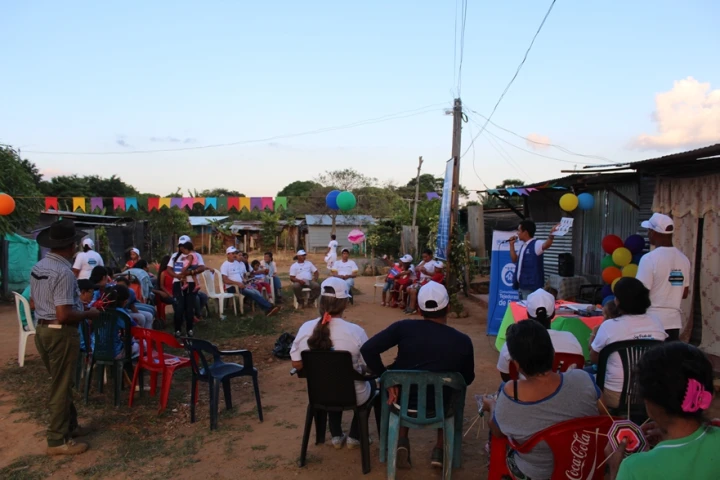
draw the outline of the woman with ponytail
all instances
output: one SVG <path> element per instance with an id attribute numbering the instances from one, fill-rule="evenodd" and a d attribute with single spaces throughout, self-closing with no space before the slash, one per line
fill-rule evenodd
<path id="1" fill-rule="evenodd" d="M 539 289 L 527 296 L 526 303 L 528 319 L 534 320 L 540 323 L 548 330 L 553 346 L 555 352 L 573 354 L 584 355 L 582 347 L 576 337 L 570 332 L 557 331 L 551 329 L 551 322 L 555 315 L 555 297 L 550 293 L 542 289 Z M 497 368 L 501 375 L 503 381 L 507 382 L 510 379 L 509 374 L 509 366 L 512 359 L 509 353 L 507 343 L 500 350 Z M 577 368 L 582 368 L 582 365 L 578 365 Z"/>
<path id="2" fill-rule="evenodd" d="M 366 366 L 359 350 L 368 339 L 366 332 L 360 326 L 346 321 L 341 318 L 348 304 L 350 296 L 346 282 L 336 277 L 330 277 L 323 282 L 321 286 L 320 307 L 320 317 L 306 322 L 301 326 L 293 343 L 290 353 L 293 367 L 300 371 L 303 367 L 301 352 L 307 350 L 333 350 L 350 352 L 355 370 L 362 374 Z M 341 424 L 342 412 L 329 412 L 329 426 L 332 437 L 332 444 L 338 450 L 347 442 L 348 448 L 355 448 L 360 446 L 359 437 L 358 418 L 353 419 L 348 437 L 343 433 Z M 355 381 L 355 385 L 357 405 L 362 405 L 369 400 L 375 387 L 374 382 Z"/>

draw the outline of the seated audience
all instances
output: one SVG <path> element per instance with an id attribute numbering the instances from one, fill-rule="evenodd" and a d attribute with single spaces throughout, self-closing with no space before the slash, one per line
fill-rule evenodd
<path id="1" fill-rule="evenodd" d="M 237 250 L 231 246 L 226 249 L 227 260 L 222 265 L 220 271 L 222 276 L 222 280 L 227 292 L 232 293 L 238 293 L 252 300 L 269 316 L 273 315 L 281 309 L 268 302 L 259 291 L 251 288 L 246 288 L 244 277 L 246 272 L 244 263 L 237 261 Z"/>
<path id="2" fill-rule="evenodd" d="M 462 375 L 467 385 L 471 384 L 475 377 L 473 344 L 468 336 L 447 325 L 449 298 L 446 288 L 442 285 L 432 281 L 421 287 L 418 293 L 418 303 L 423 319 L 405 320 L 394 323 L 367 341 L 360 350 L 366 363 L 371 372 L 380 376 L 386 370 L 421 370 L 440 373 L 445 372 L 457 372 Z M 401 468 L 408 468 L 411 462 L 408 428 L 400 427 L 397 455 L 397 465 Z M 431 464 L 436 467 L 442 467 L 443 459 L 443 433 L 440 428 L 437 433 L 437 440 L 431 456 Z M 382 363 L 381 354 L 397 346 L 397 355 L 393 363 L 387 367 Z M 449 391 L 444 394 L 445 411 L 449 413 L 449 408 L 453 401 Z M 397 389 L 389 389 L 389 402 L 396 403 L 398 398 Z M 417 408 L 417 395 L 410 397 L 410 408 Z M 434 396 L 429 396 L 427 405 L 429 409 L 434 408 Z"/>
<path id="3" fill-rule="evenodd" d="M 347 284 L 348 290 L 350 293 L 350 303 L 353 304 L 353 300 L 352 291 L 359 268 L 355 262 L 349 258 L 350 253 L 348 249 L 346 248 L 341 251 L 341 260 L 334 261 L 330 269 L 332 276 L 342 279 Z"/>
<path id="4" fill-rule="evenodd" d="M 601 393 L 588 373 L 580 369 L 573 370 L 563 373 L 554 373 L 552 369 L 555 353 L 549 332 L 539 321 L 526 320 L 510 325 L 507 331 L 507 343 L 512 360 L 522 375 L 520 379 L 501 384 L 496 401 L 491 395 L 483 398 L 483 410 L 491 413 L 490 427 L 493 435 L 511 437 L 516 443 L 523 443 L 535 434 L 558 423 L 576 418 L 598 415 L 598 403 Z M 510 450 L 505 461 L 514 478 L 550 479 L 553 471 L 553 455 L 546 443 L 540 443 L 530 453 L 522 454 Z"/>
<path id="5" fill-rule="evenodd" d="M 131 316 L 139 326 L 143 328 L 152 329 L 154 318 L 154 308 L 151 306 L 139 303 L 135 291 L 130 286 L 130 282 L 128 278 L 124 276 L 116 277 L 116 284 L 125 286 L 128 290 L 128 295 L 129 297 L 124 307 L 128 312 L 129 316 Z M 153 311 L 149 311 L 142 307 L 149 307 Z"/>
<path id="6" fill-rule="evenodd" d="M 290 268 L 289 273 L 293 288 L 294 294 L 299 304 L 306 306 L 302 290 L 305 288 L 310 288 L 310 293 L 308 303 L 311 306 L 320 294 L 320 284 L 318 283 L 319 273 L 316 267 L 310 262 L 306 260 L 306 252 L 303 250 L 299 250 L 296 255 L 297 259 L 295 263 Z"/>
<path id="7" fill-rule="evenodd" d="M 264 272 L 268 277 L 272 279 L 272 282 L 274 290 L 276 303 L 282 303 L 282 285 L 281 280 L 278 274 L 277 266 L 273 258 L 272 252 L 265 252 L 264 256 L 264 260 L 261 262 L 261 266 Z"/>
<path id="8" fill-rule="evenodd" d="M 543 325 L 548 331 L 552 342 L 555 353 L 563 353 L 583 355 L 583 349 L 576 337 L 570 332 L 551 330 L 551 322 L 555 314 L 555 299 L 552 294 L 542 289 L 539 289 L 529 295 L 526 302 L 528 318 L 536 321 Z M 498 360 L 497 367 L 503 381 L 510 381 L 510 363 L 512 360 L 508 350 L 507 341 L 501 349 Z M 576 365 L 576 368 L 583 368 L 584 364 L 580 365 Z"/>
<path id="9" fill-rule="evenodd" d="M 77 281 L 80 292 L 80 299 L 83 305 L 83 309 L 86 311 L 90 309 L 89 305 L 91 304 L 95 291 L 95 285 L 88 279 L 81 279 Z M 88 329 L 92 321 L 88 319 L 84 319 L 78 326 L 80 345 L 80 351 L 87 352 L 84 335 L 83 334 L 83 323 Z M 94 336 L 91 336 L 90 343 L 91 341 L 91 352 L 94 348 Z"/>
<path id="10" fill-rule="evenodd" d="M 668 342 L 654 347 L 645 353 L 638 364 L 637 377 L 641 395 L 644 399 L 648 416 L 653 420 L 642 427 L 652 448 L 648 451 L 636 453 L 624 458 L 625 444 L 612 454 L 608 447 L 605 454 L 613 456 L 608 460 L 611 480 L 700 479 L 720 479 L 720 428 L 709 424 L 706 414 L 713 400 L 713 370 L 709 360 L 697 347 L 680 342 Z"/>
<path id="11" fill-rule="evenodd" d="M 159 265 L 157 283 L 158 288 L 152 290 L 156 300 L 156 306 L 158 301 L 163 303 L 172 305 L 174 301 L 172 290 L 173 277 L 167 273 L 167 266 L 170 260 L 170 255 L 165 255 L 161 260 Z"/>
<path id="12" fill-rule="evenodd" d="M 629 277 L 623 277 L 616 283 L 614 291 L 619 317 L 603 322 L 598 329 L 597 334 L 590 337 L 590 357 L 593 364 L 597 364 L 599 354 L 603 348 L 613 343 L 630 340 L 665 340 L 667 335 L 663 326 L 658 319 L 647 313 L 650 304 L 649 291 L 639 280 Z M 612 408 L 618 407 L 622 390 L 624 377 L 622 363 L 618 353 L 613 353 L 608 357 L 603 396 L 603 401 L 606 406 Z"/>
<path id="13" fill-rule="evenodd" d="M 417 307 L 416 302 L 418 289 L 431 280 L 442 283 L 444 277 L 443 272 L 444 266 L 442 262 L 433 259 L 433 253 L 431 249 L 427 249 L 422 252 L 422 260 L 415 268 L 417 282 L 407 287 L 407 291 L 409 299 L 404 313 L 411 315 L 417 313 Z"/>
<path id="14" fill-rule="evenodd" d="M 249 285 L 253 288 L 257 290 L 261 293 L 264 291 L 268 296 L 269 299 L 271 296 L 271 286 L 268 280 L 269 280 L 267 276 L 261 268 L 260 260 L 253 260 L 251 263 L 252 272 L 250 272 L 249 279 Z"/>
<path id="15" fill-rule="evenodd" d="M 328 350 L 347 351 L 351 353 L 354 367 L 357 372 L 364 373 L 365 364 L 359 350 L 368 338 L 366 332 L 360 326 L 341 319 L 347 306 L 349 295 L 346 283 L 337 278 L 330 277 L 321 284 L 320 311 L 321 317 L 305 322 L 300 328 L 292 346 L 290 353 L 293 367 L 302 370 L 302 351 L 309 350 Z M 331 433 L 333 447 L 340 449 L 347 440 L 348 448 L 354 448 L 360 445 L 358 419 L 353 417 L 348 437 L 344 434 L 341 426 L 342 412 L 329 412 L 329 426 Z M 368 401 L 376 387 L 374 382 L 355 381 L 355 385 L 357 405 L 363 405 Z"/>
<path id="16" fill-rule="evenodd" d="M 133 268 L 140 268 L 135 266 L 140 259 L 140 250 L 134 247 L 130 249 L 130 258 L 126 263 L 122 271 L 127 270 Z"/>
<path id="17" fill-rule="evenodd" d="M 382 306 L 386 305 L 394 308 L 398 308 L 398 297 L 400 293 L 405 291 L 412 283 L 415 276 L 415 270 L 412 264 L 413 259 L 411 255 L 407 254 L 399 258 L 399 262 L 392 264 L 390 259 L 385 255 L 383 258 L 386 264 L 391 267 L 386 278 L 386 284 L 383 289 Z M 386 294 L 390 290 L 390 298 L 386 303 Z M 400 304 L 401 308 L 405 308 L 404 304 Z"/>
<path id="18" fill-rule="evenodd" d="M 139 301 L 145 303 L 149 303 L 150 300 L 154 300 L 153 290 L 155 289 L 152 275 L 149 271 L 149 267 L 147 261 L 143 259 L 139 259 L 133 268 L 126 269 L 124 274 L 133 276 L 134 277 L 133 285 L 139 285 L 139 288 L 136 292 Z"/>
<path id="19" fill-rule="evenodd" d="M 108 308 L 122 312 L 130 317 L 130 326 L 138 326 L 130 313 L 125 308 L 126 304 L 130 297 L 129 290 L 124 284 L 119 284 L 112 287 L 107 287 Z M 121 359 L 125 357 L 123 340 L 125 323 L 118 319 L 117 324 L 118 330 L 115 338 L 114 351 L 116 359 Z M 139 346 L 136 340 L 132 338 L 131 342 L 132 354 L 133 358 L 139 355 Z M 94 338 L 91 344 L 95 344 Z"/>

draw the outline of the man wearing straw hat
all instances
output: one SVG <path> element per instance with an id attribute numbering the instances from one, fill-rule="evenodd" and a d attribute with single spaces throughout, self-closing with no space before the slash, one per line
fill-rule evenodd
<path id="1" fill-rule="evenodd" d="M 72 400 L 72 389 L 74 385 L 74 373 L 79 351 L 79 340 L 78 323 L 87 318 L 98 318 L 97 310 L 84 312 L 76 279 L 70 262 L 75 251 L 76 242 L 86 236 L 85 232 L 76 230 L 74 222 L 68 219 L 61 219 L 39 233 L 37 240 L 40 246 L 51 249 L 49 253 L 32 268 L 30 281 L 37 321 L 35 344 L 42 360 L 51 376 L 50 393 L 48 403 L 50 422 L 47 432 L 47 455 L 73 455 L 86 452 L 88 444 L 75 442 L 74 438 L 86 435 L 89 431 L 80 427 L 77 421 L 77 413 Z"/>

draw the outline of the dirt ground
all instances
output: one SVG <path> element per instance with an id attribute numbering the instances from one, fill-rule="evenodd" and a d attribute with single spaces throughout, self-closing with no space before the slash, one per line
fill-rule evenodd
<path id="1" fill-rule="evenodd" d="M 124 415 L 121 424 L 135 421 L 156 424 L 153 434 L 170 443 L 174 456 L 161 449 L 156 457 L 141 451 L 142 459 L 134 463 L 131 448 L 115 469 L 106 465 L 108 458 L 115 459 L 117 442 L 137 442 L 135 436 L 110 435 L 102 428 L 87 437 L 92 449 L 83 455 L 70 458 L 44 459 L 44 423 L 23 411 L 19 403 L 24 383 L 13 382 L 13 391 L 9 391 L 8 384 L 0 381 L 0 466 L 10 478 L 125 478 L 135 473 L 148 477 L 167 478 L 166 472 L 172 471 L 173 478 L 198 478 L 199 474 L 220 479 L 251 475 L 257 479 L 318 478 L 327 476 L 353 478 L 361 478 L 360 450 L 335 450 L 328 445 L 314 446 L 312 438 L 308 453 L 308 466 L 297 468 L 307 398 L 303 381 L 289 375 L 290 362 L 275 359 L 270 353 L 275 340 L 281 331 L 296 332 L 301 323 L 315 316 L 312 309 L 281 315 L 276 333 L 221 340 L 221 346 L 251 349 L 260 372 L 260 385 L 265 416 L 261 424 L 252 411 L 254 407 L 251 384 L 241 379 L 233 383 L 234 413 L 221 415 L 219 431 L 210 433 L 206 398 L 200 397 L 197 423 L 189 424 L 189 382 L 176 378 L 173 387 L 174 396 L 166 412 L 156 418 L 157 402 L 148 398 L 130 411 L 125 401 L 118 411 L 108 404 L 112 401 L 107 394 L 96 394 L 90 401 L 106 405 L 101 411 L 79 407 L 82 424 L 112 425 L 112 416 Z M 475 346 L 476 380 L 468 389 L 465 416 L 466 428 L 475 417 L 473 394 L 489 392 L 497 388 L 499 379 L 495 369 L 497 353 L 493 346 L 494 338 L 485 336 L 485 309 L 467 301 L 468 318 L 452 319 L 448 323 L 471 336 Z M 356 283 L 359 292 L 355 305 L 346 312 L 345 318 L 362 326 L 370 336 L 406 316 L 399 310 L 379 306 L 379 296 L 373 301 L 373 277 L 359 277 Z M 0 375 L 19 374 L 22 370 L 16 364 L 18 323 L 12 306 L 2 305 L 0 309 L 0 364 L 5 366 Z M 429 467 L 429 457 L 435 434 L 429 431 L 415 431 L 411 433 L 413 469 L 398 472 L 398 479 L 438 479 L 440 472 Z M 488 434 L 483 430 L 476 439 L 477 425 L 463 441 L 463 468 L 454 471 L 454 479 L 486 478 L 486 457 L 483 446 Z M 385 478 L 386 466 L 378 461 L 378 434 L 371 424 L 372 446 L 372 472 L 362 478 L 375 479 Z M 46 373 L 39 360 L 31 336 L 24 369 L 38 376 L 40 386 Z M 291 258 L 275 257 L 280 271 L 287 272 Z M 322 279 L 326 272 L 320 255 L 310 255 L 311 259 L 320 270 Z M 207 265 L 218 267 L 224 259 L 219 256 L 206 256 Z M 216 318 L 203 321 L 216 323 L 215 328 L 225 328 Z M 344 423 L 348 429 L 351 414 L 344 414 Z M 201 324 L 196 335 L 201 339 L 205 325 Z M 119 430 L 129 425 L 115 425 L 107 428 Z M 244 321 L 231 318 L 224 323 Z M 284 311 L 293 307 L 285 302 Z M 388 361 L 395 352 L 387 352 Z M 127 390 L 123 390 L 123 399 L 127 399 Z M 140 420 L 141 414 L 150 420 Z"/>

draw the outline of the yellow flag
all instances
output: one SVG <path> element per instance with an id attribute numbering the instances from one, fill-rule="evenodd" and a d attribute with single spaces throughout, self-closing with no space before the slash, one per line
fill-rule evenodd
<path id="1" fill-rule="evenodd" d="M 251 209 L 251 201 L 250 197 L 240 197 L 239 200 L 239 209 L 241 212 L 244 207 L 248 211 L 252 210 Z"/>
<path id="2" fill-rule="evenodd" d="M 86 210 L 86 204 L 85 197 L 73 197 L 73 212 L 77 211 L 78 207 L 81 211 L 85 212 Z"/>
<path id="3" fill-rule="evenodd" d="M 169 198 L 160 198 L 159 201 L 159 207 L 157 208 L 161 209 L 164 207 L 170 208 L 171 206 L 171 199 Z"/>

